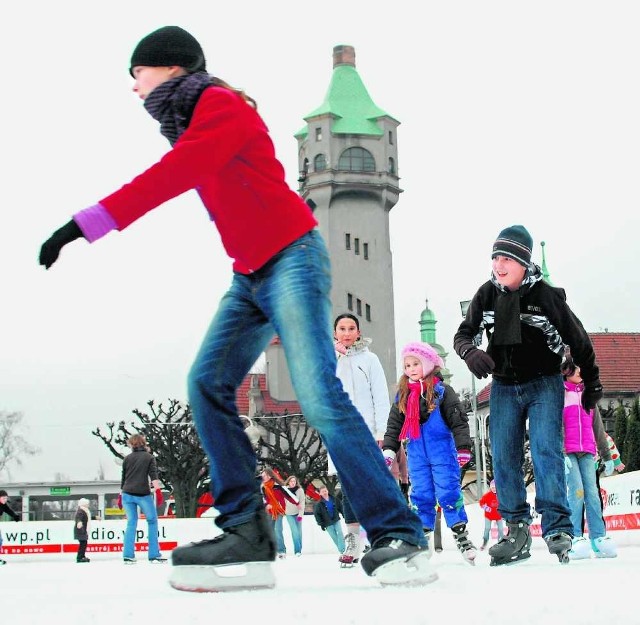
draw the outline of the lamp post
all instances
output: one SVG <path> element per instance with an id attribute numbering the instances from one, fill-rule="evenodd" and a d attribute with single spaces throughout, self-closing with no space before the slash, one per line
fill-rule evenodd
<path id="1" fill-rule="evenodd" d="M 474 445 L 476 472 L 476 482 L 477 496 L 478 500 L 482 496 L 483 490 L 480 467 L 481 459 L 480 443 L 481 429 L 477 412 L 476 391 L 475 376 L 471 373 L 471 399 L 472 409 L 475 427 Z M 471 301 L 470 300 L 460 301 L 462 317 L 465 318 Z"/>

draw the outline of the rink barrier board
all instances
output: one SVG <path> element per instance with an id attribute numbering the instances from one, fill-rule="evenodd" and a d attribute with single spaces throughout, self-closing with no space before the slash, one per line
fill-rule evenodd
<path id="1" fill-rule="evenodd" d="M 600 479 L 604 503 L 604 515 L 607 528 L 618 545 L 640 545 L 640 471 Z M 73 523 L 68 521 L 0 522 L 0 530 L 3 536 L 3 553 L 7 555 L 28 556 L 43 554 L 64 554 L 77 552 L 78 542 L 73 539 Z M 212 538 L 221 532 L 211 518 L 199 518 L 181 519 L 173 517 L 161 517 L 158 521 L 159 544 L 162 551 L 168 552 L 177 546 L 189 542 Z M 87 553 L 121 553 L 126 519 L 90 521 Z M 312 514 L 303 516 L 303 552 L 323 554 L 338 553 L 329 535 L 318 527 Z M 476 502 L 465 506 L 469 520 L 469 528 L 475 539 L 481 538 L 484 525 L 484 514 Z M 144 552 L 148 550 L 146 521 L 141 519 L 138 524 L 135 545 L 136 552 Z M 532 536 L 541 536 L 540 517 L 536 516 L 531 524 Z M 293 553 L 289 528 L 284 524 L 283 528 L 287 552 Z M 444 543 L 452 541 L 448 531 L 443 531 Z M 535 493 L 530 493 L 530 505 L 534 505 Z M 496 531 L 494 526 L 491 534 L 496 538 Z"/>

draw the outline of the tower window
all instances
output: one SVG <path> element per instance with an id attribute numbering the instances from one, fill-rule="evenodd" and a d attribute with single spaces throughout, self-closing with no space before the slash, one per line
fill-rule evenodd
<path id="1" fill-rule="evenodd" d="M 325 171 L 327 167 L 326 158 L 324 154 L 317 154 L 314 159 L 314 172 L 320 172 Z"/>
<path id="2" fill-rule="evenodd" d="M 341 155 L 338 164 L 338 170 L 355 171 L 375 172 L 375 162 L 372 154 L 368 151 L 360 147 L 352 147 L 345 150 Z"/>
<path id="3" fill-rule="evenodd" d="M 360 242 L 359 238 L 354 238 L 354 251 L 356 255 L 359 255 L 360 253 Z"/>
<path id="4" fill-rule="evenodd" d="M 315 137 L 316 141 L 321 141 L 322 139 L 322 128 L 318 127 L 315 130 Z"/>
<path id="5" fill-rule="evenodd" d="M 393 133 L 394 132 L 390 131 L 388 133 L 388 141 L 390 145 L 393 145 L 394 143 Z"/>
<path id="6" fill-rule="evenodd" d="M 347 296 L 347 307 L 349 311 L 353 311 L 353 295 L 350 293 L 348 293 Z"/>
<path id="7" fill-rule="evenodd" d="M 363 243 L 363 256 L 365 260 L 368 260 L 369 258 L 369 244 L 367 243 Z"/>
<path id="8" fill-rule="evenodd" d="M 388 161 L 388 173 L 392 174 L 396 174 L 396 169 L 395 162 L 393 158 L 389 158 Z"/>
<path id="9" fill-rule="evenodd" d="M 371 321 L 371 306 L 368 304 L 366 304 L 365 307 L 365 317 L 367 321 Z"/>
<path id="10" fill-rule="evenodd" d="M 356 312 L 358 316 L 362 316 L 362 301 L 359 299 L 357 299 L 356 302 Z"/>
<path id="11" fill-rule="evenodd" d="M 351 248 L 351 238 L 350 233 L 346 233 L 345 236 L 345 248 L 346 250 L 350 250 Z"/>

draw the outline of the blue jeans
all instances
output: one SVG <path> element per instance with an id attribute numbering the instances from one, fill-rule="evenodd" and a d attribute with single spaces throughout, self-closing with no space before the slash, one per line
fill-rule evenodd
<path id="1" fill-rule="evenodd" d="M 342 528 L 339 521 L 334 524 L 326 527 L 326 531 L 331 537 L 339 552 L 342 554 L 345 548 L 344 538 L 342 532 Z"/>
<path id="2" fill-rule="evenodd" d="M 292 541 L 294 546 L 294 553 L 297 554 L 301 553 L 302 549 L 302 533 L 301 529 L 302 523 L 297 520 L 297 515 L 288 515 L 279 516 L 275 523 L 275 528 L 277 548 L 278 553 L 286 553 L 286 546 L 284 541 L 283 528 L 283 518 L 285 518 L 290 529 L 292 537 Z"/>
<path id="3" fill-rule="evenodd" d="M 562 532 L 573 535 L 567 498 L 563 446 L 563 423 L 564 389 L 562 377 L 558 375 L 540 377 L 525 383 L 507 384 L 494 378 L 491 389 L 489 426 L 495 479 L 499 502 L 498 510 L 505 520 L 511 522 L 525 521 L 531 523 L 531 511 L 526 499 L 523 467 L 526 424 L 528 419 L 531 454 L 534 467 L 536 492 L 535 507 L 541 515 L 541 526 L 543 538 Z"/>
<path id="4" fill-rule="evenodd" d="M 122 492 L 122 505 L 126 515 L 127 520 L 127 524 L 124 536 L 123 558 L 135 558 L 135 542 L 137 530 L 138 514 L 138 507 L 145 516 L 148 527 L 148 556 L 149 560 L 161 557 L 158 539 L 158 519 L 155 504 L 152 495 L 138 496 Z"/>
<path id="5" fill-rule="evenodd" d="M 483 542 L 486 543 L 489 541 L 490 537 L 492 523 L 496 523 L 498 534 L 498 541 L 504 536 L 504 520 L 501 519 L 496 521 L 493 521 L 485 517 L 484 525 Z"/>
<path id="6" fill-rule="evenodd" d="M 589 533 L 589 538 L 593 540 L 605 536 L 606 528 L 603 518 L 601 504 L 596 479 L 595 459 L 593 454 L 567 454 L 572 464 L 571 468 L 567 477 L 568 497 L 574 536 L 582 536 L 582 527 L 583 513 L 585 510 Z"/>
<path id="7" fill-rule="evenodd" d="M 345 392 L 336 374 L 336 357 L 333 349 L 330 263 L 324 242 L 318 231 L 314 230 L 304 235 L 270 259 L 266 265 L 250 275 L 234 273 L 231 286 L 222 299 L 188 376 L 188 397 L 203 448 L 209 457 L 212 492 L 219 514 L 215 523 L 222 529 L 250 521 L 264 506 L 256 480 L 256 457 L 238 414 L 235 398 L 236 390 L 273 337 L 278 335 L 285 352 L 294 390 L 307 422 L 317 430 L 337 469 L 357 517 L 373 543 L 384 536 L 426 546 L 419 519 L 407 506 L 370 431 Z M 377 488 L 362 488 L 362 484 L 375 484 Z"/>

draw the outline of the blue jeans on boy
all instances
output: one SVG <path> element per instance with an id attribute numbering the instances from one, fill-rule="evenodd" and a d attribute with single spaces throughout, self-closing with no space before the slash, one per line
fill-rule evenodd
<path id="1" fill-rule="evenodd" d="M 527 502 L 523 468 L 526 425 L 528 418 L 530 447 L 535 473 L 535 508 L 541 515 L 542 537 L 549 537 L 562 531 L 573 536 L 567 497 L 563 447 L 563 425 L 564 389 L 562 375 L 543 376 L 524 383 L 508 384 L 494 378 L 491 389 L 489 425 L 494 472 L 498 493 L 500 515 L 508 522 L 531 521 L 531 511 Z"/>
<path id="2" fill-rule="evenodd" d="M 343 535 L 342 530 L 341 524 L 339 521 L 331 525 L 326 527 L 325 529 L 332 539 L 337 548 L 339 553 L 342 554 L 345 549 L 345 544 Z"/>
<path id="3" fill-rule="evenodd" d="M 133 559 L 135 558 L 135 542 L 137 530 L 138 516 L 138 507 L 145 516 L 148 527 L 148 558 L 150 560 L 162 557 L 159 547 L 158 534 L 158 518 L 154 500 L 152 495 L 138 496 L 122 492 L 122 505 L 127 518 L 127 524 L 124 536 L 123 557 Z"/>
<path id="4" fill-rule="evenodd" d="M 286 549 L 284 541 L 283 528 L 283 515 L 279 515 L 273 522 L 273 526 L 276 539 L 277 553 L 280 554 L 286 554 Z"/>
<path id="5" fill-rule="evenodd" d="M 589 538 L 593 540 L 605 536 L 606 528 L 603 518 L 601 505 L 596 478 L 595 458 L 592 454 L 585 453 L 581 454 L 568 454 L 571 464 L 571 468 L 567 476 L 568 499 L 571 512 L 571 520 L 575 537 L 582 536 L 582 529 L 583 511 L 586 511 L 586 516 L 589 534 Z"/>
<path id="6" fill-rule="evenodd" d="M 258 270 L 248 275 L 234 273 L 231 286 L 223 298 L 205 337 L 188 377 L 188 395 L 198 433 L 209 459 L 212 491 L 219 514 L 215 523 L 222 529 L 250 521 L 264 506 L 260 491 L 255 482 L 256 456 L 239 418 L 235 400 L 236 390 L 274 336 L 278 336 L 284 349 L 295 393 L 308 424 L 317 430 L 333 460 L 359 520 L 373 542 L 383 537 L 401 539 L 413 544 L 426 546 L 419 519 L 407 506 L 370 431 L 345 392 L 336 374 L 336 360 L 332 336 L 331 279 L 329 258 L 324 242 L 318 231 L 314 229 L 283 249 Z M 376 488 L 361 488 L 362 484 L 376 484 Z"/>

